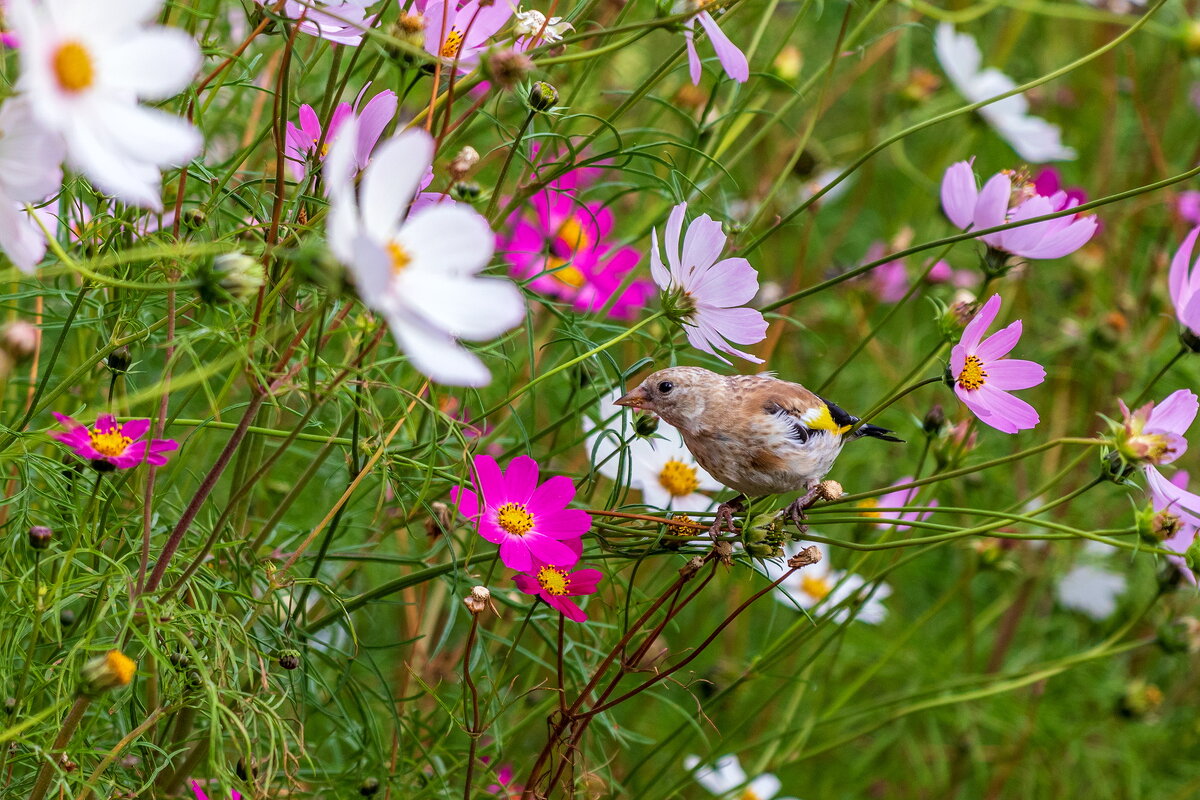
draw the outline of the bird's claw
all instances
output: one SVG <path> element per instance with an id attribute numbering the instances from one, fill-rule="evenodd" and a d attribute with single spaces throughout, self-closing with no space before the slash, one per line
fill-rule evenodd
<path id="1" fill-rule="evenodd" d="M 717 509 L 714 521 L 708 532 L 710 536 L 714 541 L 718 540 L 723 532 L 727 530 L 732 533 L 737 531 L 734 527 L 734 514 L 742 510 L 740 499 L 736 498 L 726 503 L 721 503 Z"/>

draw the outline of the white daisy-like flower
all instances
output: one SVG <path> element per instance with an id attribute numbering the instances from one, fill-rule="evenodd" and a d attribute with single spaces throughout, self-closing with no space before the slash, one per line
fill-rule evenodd
<path id="1" fill-rule="evenodd" d="M 582 419 L 588 451 L 601 474 L 617 482 L 628 477 L 630 488 L 641 490 L 643 502 L 649 506 L 674 511 L 701 512 L 709 510 L 715 501 L 701 491 L 718 491 L 723 487 L 701 467 L 687 449 L 678 430 L 663 421 L 659 421 L 655 438 L 635 437 L 624 446 L 628 467 L 625 475 L 621 475 L 621 441 L 629 436 L 633 430 L 629 410 L 620 410 L 612 403 L 622 395 L 619 389 L 603 399 L 598 410 L 599 417 L 607 422 L 600 428 L 585 414 Z"/>
<path id="2" fill-rule="evenodd" d="M 353 179 L 357 120 L 349 119 L 332 146 L 323 169 L 331 200 L 327 233 L 328 242 L 335 256 L 351 270 L 362 302 L 383 314 L 398 344 L 417 369 L 439 383 L 466 386 L 485 386 L 492 376 L 479 358 L 461 346 L 458 339 L 479 340 L 491 338 L 517 325 L 525 316 L 525 301 L 520 291 L 510 280 L 478 276 L 491 260 L 495 237 L 486 220 L 471 208 L 457 203 L 436 203 L 409 214 L 409 206 L 434 156 L 434 140 L 420 128 L 402 133 L 377 148 L 357 190 Z"/>
<path id="3" fill-rule="evenodd" d="M 63 145 L 57 136 L 42 129 L 33 118 L 28 101 L 20 95 L 6 100 L 0 108 L 0 248 L 19 269 L 30 273 L 44 255 L 47 245 L 45 235 L 35 219 L 24 208 L 24 203 L 35 203 L 58 191 L 62 182 L 61 162 L 63 157 Z"/>
<path id="4" fill-rule="evenodd" d="M 684 760 L 684 766 L 689 771 L 694 771 L 694 776 L 698 783 L 710 792 L 723 800 L 795 800 L 795 798 L 775 798 L 782 786 L 782 782 L 773 774 L 765 773 L 751 780 L 741 765 L 737 756 L 732 754 L 718 758 L 712 766 L 700 766 L 703 759 L 694 755 L 687 755 Z"/>
<path id="5" fill-rule="evenodd" d="M 1060 127 L 1029 113 L 1029 102 L 1023 95 L 1017 94 L 980 108 L 978 112 L 1023 159 L 1031 163 L 1040 163 L 1076 159 L 1075 150 L 1062 144 Z M 935 47 L 937 58 L 956 89 L 973 104 L 1010 91 L 1018 85 L 1013 79 L 994 68 L 981 69 L 983 57 L 975 40 L 970 34 L 956 32 L 950 23 L 940 23 L 935 34 Z"/>
<path id="6" fill-rule="evenodd" d="M 139 105 L 139 100 L 161 100 L 172 96 L 187 86 L 202 62 L 196 41 L 182 31 L 151 24 L 163 5 L 162 0 L 125 0 L 120 3 L 80 0 L 10 0 L 8 20 L 21 43 L 19 50 L 21 70 L 18 86 L 29 99 L 34 117 L 45 127 L 63 137 L 69 165 L 86 175 L 97 187 L 128 203 L 161 210 L 160 168 L 183 164 L 198 153 L 203 143 L 199 131 L 185 120 L 160 110 Z"/>
<path id="7" fill-rule="evenodd" d="M 822 556 L 820 561 L 796 571 L 776 588 L 774 595 L 778 601 L 793 608 L 799 608 L 811 611 L 835 607 L 848 598 L 857 596 L 862 602 L 856 613 L 852 605 L 838 610 L 831 619 L 836 623 L 844 622 L 853 615 L 854 620 L 876 625 L 882 623 L 887 618 L 887 608 L 882 602 L 893 593 L 889 584 L 879 584 L 872 594 L 866 580 L 859 575 L 831 569 L 828 548 L 816 542 Z M 785 562 L 809 545 L 788 542 L 784 547 L 784 557 L 780 560 L 755 561 L 771 582 L 777 580 L 790 570 Z"/>
<path id="8" fill-rule="evenodd" d="M 1117 607 L 1118 599 L 1126 590 L 1127 582 L 1124 575 L 1105 568 L 1099 563 L 1100 558 L 1111 553 L 1112 549 L 1098 542 L 1089 541 L 1084 546 L 1081 560 L 1060 579 L 1055 590 L 1058 603 L 1065 608 L 1082 613 L 1096 621 L 1102 621 L 1111 616 Z"/>

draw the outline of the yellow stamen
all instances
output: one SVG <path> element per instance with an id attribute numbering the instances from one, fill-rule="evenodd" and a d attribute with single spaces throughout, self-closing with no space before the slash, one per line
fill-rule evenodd
<path id="1" fill-rule="evenodd" d="M 456 29 L 452 29 L 448 34 L 441 49 L 441 55 L 445 58 L 454 58 L 458 55 L 463 43 L 463 34 Z"/>
<path id="2" fill-rule="evenodd" d="M 119 685 L 124 686 L 130 683 L 136 670 L 136 663 L 117 649 L 109 651 L 105 656 L 105 664 L 112 674 L 113 678 Z"/>
<path id="3" fill-rule="evenodd" d="M 387 244 L 386 248 L 390 257 L 393 276 L 398 275 L 411 263 L 411 257 L 402 245 L 398 242 L 394 240 Z"/>
<path id="4" fill-rule="evenodd" d="M 751 789 L 747 788 L 739 795 L 739 800 L 761 800 L 760 796 Z"/>
<path id="5" fill-rule="evenodd" d="M 123 454 L 133 441 L 130 437 L 124 435 L 121 424 L 106 430 L 95 426 L 88 431 L 91 445 L 100 454 L 107 457 L 117 457 Z"/>
<path id="6" fill-rule="evenodd" d="M 666 461 L 658 477 L 660 485 L 674 497 L 682 497 L 694 493 L 698 487 L 698 477 L 696 468 L 676 459 Z"/>
<path id="7" fill-rule="evenodd" d="M 826 577 L 822 575 L 811 575 L 806 573 L 802 573 L 801 580 L 801 589 L 808 595 L 817 600 L 822 600 L 831 592 L 832 586 Z"/>
<path id="8" fill-rule="evenodd" d="M 547 261 L 547 270 L 554 270 L 549 274 L 561 283 L 571 288 L 580 289 L 586 282 L 586 277 L 583 272 L 563 259 L 556 256 L 550 256 Z"/>
<path id="9" fill-rule="evenodd" d="M 517 536 L 523 536 L 533 528 L 534 518 L 523 504 L 513 503 L 505 503 L 499 507 L 497 514 L 497 524 L 508 533 Z"/>
<path id="10" fill-rule="evenodd" d="M 865 509 L 860 513 L 864 516 L 878 518 L 882 516 L 881 512 L 873 510 L 878 507 L 879 503 L 878 498 L 869 498 L 863 500 L 858 503 L 858 508 Z"/>
<path id="11" fill-rule="evenodd" d="M 556 234 L 557 238 L 561 240 L 574 252 L 589 248 L 592 242 L 586 230 L 577 217 L 570 215 L 560 226 Z"/>
<path id="12" fill-rule="evenodd" d="M 986 383 L 987 373 L 983 368 L 983 361 L 977 355 L 969 355 L 966 359 L 964 365 L 957 378 L 957 385 L 966 390 L 977 390 Z"/>
<path id="13" fill-rule="evenodd" d="M 552 595 L 564 595 L 568 593 L 570 586 L 570 579 L 566 571 L 552 566 L 545 566 L 539 569 L 536 577 L 543 590 Z"/>
<path id="14" fill-rule="evenodd" d="M 69 92 L 79 92 L 88 88 L 93 84 L 95 76 L 93 58 L 87 49 L 77 41 L 69 41 L 58 47 L 53 58 L 53 67 L 55 75 L 61 88 Z"/>

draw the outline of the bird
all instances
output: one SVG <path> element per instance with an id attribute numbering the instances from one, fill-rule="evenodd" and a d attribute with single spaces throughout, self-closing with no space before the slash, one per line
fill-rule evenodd
<path id="1" fill-rule="evenodd" d="M 689 451 L 710 476 L 741 495 L 720 506 L 711 532 L 715 538 L 741 508 L 743 498 L 802 492 L 784 511 L 804 531 L 804 511 L 820 494 L 820 484 L 847 441 L 867 437 L 903 443 L 891 430 L 866 423 L 801 385 L 769 375 L 721 375 L 700 367 L 682 366 L 657 370 L 626 394 L 615 401 L 616 405 L 652 412 L 679 430 Z"/>

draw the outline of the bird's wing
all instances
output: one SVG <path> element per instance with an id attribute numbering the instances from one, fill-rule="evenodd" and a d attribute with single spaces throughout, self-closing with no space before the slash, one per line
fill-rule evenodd
<path id="1" fill-rule="evenodd" d="M 765 379 L 750 388 L 745 399 L 747 412 L 766 413 L 786 423 L 791 429 L 791 436 L 804 443 L 814 434 L 824 431 L 836 435 L 846 434 L 858 420 L 838 406 L 825 400 L 798 384 L 777 380 Z"/>

